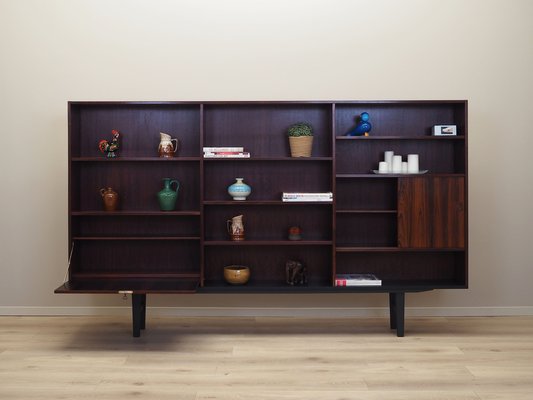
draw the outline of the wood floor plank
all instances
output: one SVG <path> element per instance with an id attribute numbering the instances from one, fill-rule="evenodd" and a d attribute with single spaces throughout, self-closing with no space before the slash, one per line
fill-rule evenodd
<path id="1" fill-rule="evenodd" d="M 301 390 L 296 391 L 290 390 L 278 391 L 280 390 L 264 391 L 257 391 L 240 392 L 233 391 L 229 393 L 224 393 L 205 391 L 200 391 L 196 400 L 247 400 L 251 399 L 258 400 L 361 400 L 465 400 L 480 400 L 477 394 L 472 392 L 446 391 L 448 392 L 436 391 L 403 392 L 393 391 L 348 391 L 337 390 L 326 392 L 321 392 Z"/>
<path id="2" fill-rule="evenodd" d="M 530 400 L 533 390 L 533 317 L 461 318 L 414 318 L 409 320 L 405 338 L 398 338 L 390 331 L 385 318 L 331 319 L 291 318 L 150 318 L 140 338 L 131 338 L 131 319 L 126 317 L 0 317 L 0 399 L 95 399 L 100 400 L 132 398 L 144 399 L 213 400 L 245 399 L 264 400 L 280 399 L 335 400 L 357 399 L 366 400 Z"/>

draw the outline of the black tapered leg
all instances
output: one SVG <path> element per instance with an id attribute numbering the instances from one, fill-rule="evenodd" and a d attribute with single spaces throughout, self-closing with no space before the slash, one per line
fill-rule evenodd
<path id="1" fill-rule="evenodd" d="M 396 321 L 396 304 L 395 293 L 389 293 L 389 303 L 390 323 L 390 329 L 396 329 L 397 324 Z"/>
<path id="2" fill-rule="evenodd" d="M 132 310 L 133 332 L 133 337 L 140 337 L 140 331 L 145 328 L 146 294 L 132 294 Z"/>
<path id="3" fill-rule="evenodd" d="M 398 338 L 404 336 L 404 329 L 405 307 L 405 292 L 397 292 L 392 294 L 394 298 L 393 300 L 394 304 L 394 319 Z"/>
<path id="4" fill-rule="evenodd" d="M 146 294 L 143 294 L 141 300 L 141 314 L 140 329 L 144 330 L 146 327 Z"/>

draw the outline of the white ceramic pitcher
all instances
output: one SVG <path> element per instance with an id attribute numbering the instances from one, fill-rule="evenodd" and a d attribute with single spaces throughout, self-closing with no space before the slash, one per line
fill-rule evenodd
<path id="1" fill-rule="evenodd" d="M 173 138 L 168 134 L 160 132 L 160 142 L 158 148 L 159 156 L 164 158 L 168 158 L 173 157 L 178 149 L 178 139 Z M 173 140 L 176 143 L 173 146 Z"/>

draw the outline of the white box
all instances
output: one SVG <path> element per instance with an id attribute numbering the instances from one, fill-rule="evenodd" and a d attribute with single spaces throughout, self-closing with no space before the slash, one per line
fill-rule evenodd
<path id="1" fill-rule="evenodd" d="M 433 135 L 436 136 L 456 136 L 457 134 L 457 126 L 455 125 L 435 125 L 433 128 Z"/>

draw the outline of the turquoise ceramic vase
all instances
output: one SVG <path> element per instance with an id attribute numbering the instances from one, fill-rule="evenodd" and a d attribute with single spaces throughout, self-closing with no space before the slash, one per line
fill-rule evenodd
<path id="1" fill-rule="evenodd" d="M 175 207 L 176 202 L 180 185 L 180 184 L 177 180 L 173 180 L 170 178 L 163 178 L 164 188 L 156 194 L 159 201 L 161 211 L 173 211 Z M 176 188 L 174 191 L 171 186 L 174 182 L 176 184 Z"/>
<path id="2" fill-rule="evenodd" d="M 234 200 L 246 200 L 246 197 L 250 195 L 251 191 L 251 190 L 250 186 L 242 182 L 244 178 L 236 178 L 236 182 L 228 187 L 228 191 L 229 195 L 233 197 Z"/>

